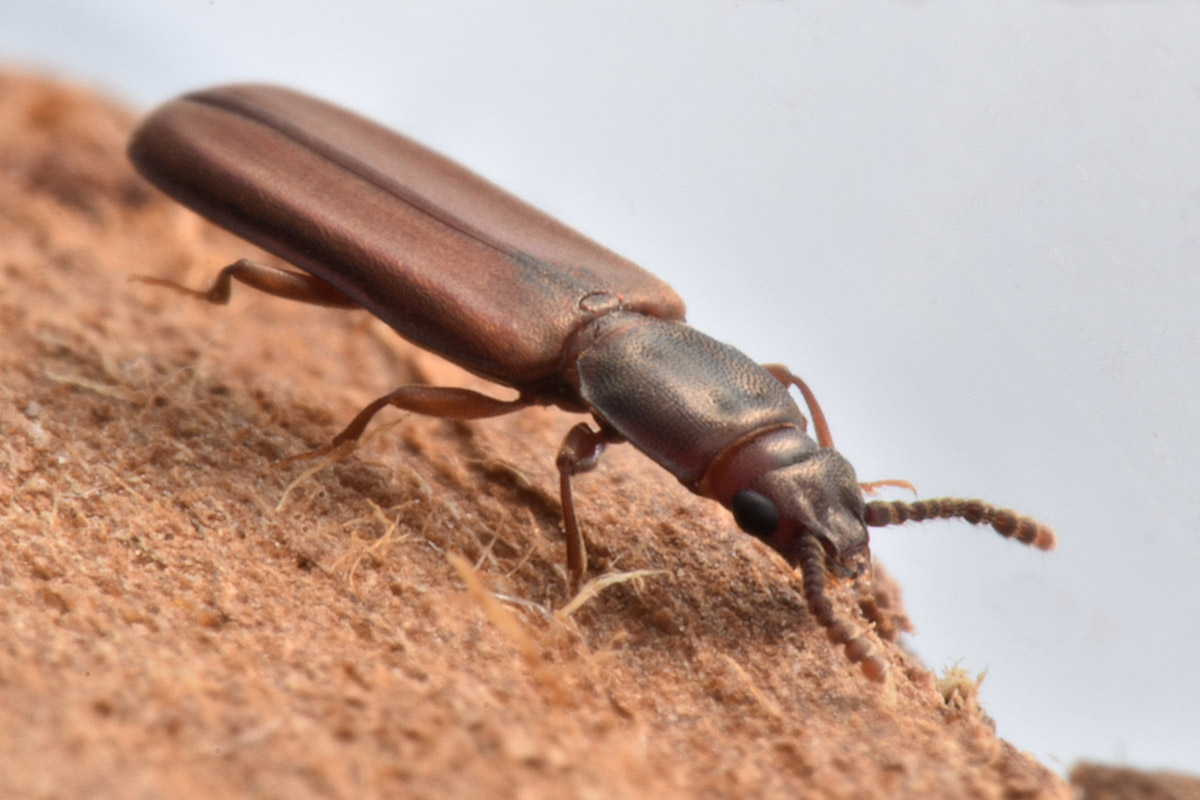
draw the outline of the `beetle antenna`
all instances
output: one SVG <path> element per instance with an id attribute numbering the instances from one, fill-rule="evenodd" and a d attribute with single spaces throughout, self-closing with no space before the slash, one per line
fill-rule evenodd
<path id="1" fill-rule="evenodd" d="M 1057 545 L 1056 536 L 1050 527 L 1030 517 L 1021 515 L 1010 509 L 1000 509 L 979 499 L 936 498 L 911 502 L 875 500 L 867 503 L 865 521 L 867 525 L 877 527 L 931 519 L 959 518 L 976 525 L 987 524 L 1006 538 L 1012 538 L 1042 550 L 1054 550 Z"/>
<path id="2" fill-rule="evenodd" d="M 850 623 L 838 618 L 825 592 L 825 571 L 824 554 L 820 544 L 815 537 L 806 536 L 800 544 L 798 563 L 803 580 L 806 604 L 819 625 L 825 628 L 830 639 L 835 644 L 843 645 L 846 656 L 851 662 L 860 664 L 865 675 L 873 681 L 882 682 L 887 678 L 888 668 L 886 663 L 866 637 L 858 634 Z"/>

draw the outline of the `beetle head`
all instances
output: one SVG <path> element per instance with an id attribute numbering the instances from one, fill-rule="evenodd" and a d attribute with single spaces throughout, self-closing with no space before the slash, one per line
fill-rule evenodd
<path id="1" fill-rule="evenodd" d="M 870 564 L 869 541 L 865 520 L 865 504 L 852 466 L 835 450 L 824 448 L 809 453 L 793 463 L 780 465 L 764 471 L 733 495 L 730 506 L 740 527 L 766 542 L 802 573 L 806 605 L 833 642 L 843 646 L 850 661 L 859 664 L 868 677 L 876 681 L 884 681 L 888 673 L 886 663 L 866 637 L 861 635 L 850 622 L 838 617 L 825 590 L 827 575 L 852 579 L 867 570 Z"/>
<path id="2" fill-rule="evenodd" d="M 853 467 L 841 454 L 831 449 L 819 449 L 794 463 L 771 469 L 758 476 L 749 487 L 736 493 L 730 506 L 740 527 L 764 541 L 777 551 L 795 568 L 811 557 L 801 543 L 807 539 L 815 539 L 820 545 L 821 559 L 828 570 L 838 577 L 853 577 L 864 571 L 869 562 L 868 534 L 864 520 L 865 506 Z"/>

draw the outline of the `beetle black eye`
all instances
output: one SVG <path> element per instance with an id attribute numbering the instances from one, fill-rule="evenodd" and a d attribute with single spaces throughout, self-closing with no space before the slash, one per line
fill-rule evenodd
<path id="1" fill-rule="evenodd" d="M 741 529 L 759 538 L 764 538 L 773 533 L 779 522 L 779 513 L 773 502 L 765 496 L 755 491 L 744 490 L 736 493 L 732 503 L 732 510 L 735 520 Z"/>

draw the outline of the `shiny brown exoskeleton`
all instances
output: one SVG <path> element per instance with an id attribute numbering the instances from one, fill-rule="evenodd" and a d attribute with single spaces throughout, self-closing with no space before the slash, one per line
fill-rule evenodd
<path id="1" fill-rule="evenodd" d="M 1054 546 L 1054 533 L 1036 521 L 973 499 L 866 503 L 852 467 L 834 448 L 816 400 L 801 380 L 780 366 L 765 366 L 684 324 L 684 303 L 664 282 L 438 154 L 348 111 L 286 89 L 246 84 L 193 93 L 163 106 L 142 123 L 129 146 L 130 159 L 151 182 L 196 211 L 306 271 L 300 273 L 243 260 L 225 268 L 207 292 L 190 292 L 215 303 L 227 301 L 233 278 L 277 296 L 335 307 L 367 309 L 406 338 L 490 380 L 519 390 L 516 400 L 500 400 L 468 389 L 404 386 L 368 405 L 323 451 L 360 436 L 373 415 L 387 405 L 446 418 L 485 418 L 541 403 L 593 415 L 597 429 L 581 422 L 569 431 L 558 455 L 569 577 L 574 588 L 586 570 L 586 550 L 573 507 L 570 478 L 593 468 L 606 444 L 628 441 L 678 478 L 688 489 L 730 507 L 740 527 L 770 545 L 803 574 L 807 605 L 821 626 L 872 679 L 883 680 L 888 667 L 867 639 L 835 614 L 824 588 L 826 573 L 854 577 L 869 564 L 867 527 L 935 517 L 959 517 L 1046 550 Z M 807 422 L 788 390 L 793 384 L 803 393 L 813 418 L 818 440 L 806 434 Z"/>

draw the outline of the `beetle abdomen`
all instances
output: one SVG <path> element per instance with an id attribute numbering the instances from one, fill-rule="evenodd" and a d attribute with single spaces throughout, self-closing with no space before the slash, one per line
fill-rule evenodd
<path id="1" fill-rule="evenodd" d="M 684 304 L 665 282 L 437 153 L 353 113 L 308 96 L 276 87 L 248 85 L 223 87 L 191 94 L 163 106 L 144 121 L 130 144 L 130 157 L 147 178 L 198 212 L 339 289 L 410 340 L 488 378 L 519 387 L 542 383 L 559 375 L 563 343 L 592 313 L 581 305 L 586 295 L 603 293 L 621 297 L 622 306 L 665 319 L 683 319 Z"/>

